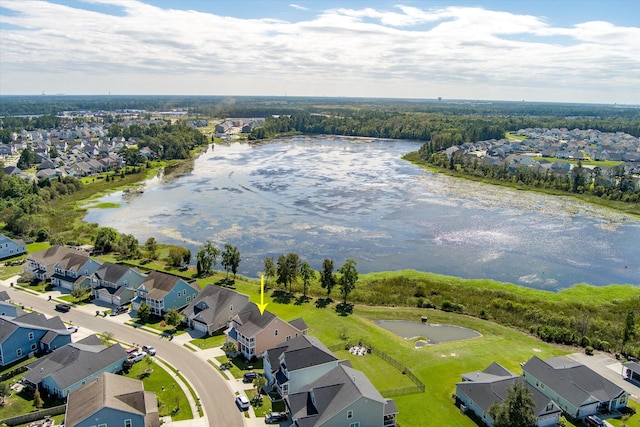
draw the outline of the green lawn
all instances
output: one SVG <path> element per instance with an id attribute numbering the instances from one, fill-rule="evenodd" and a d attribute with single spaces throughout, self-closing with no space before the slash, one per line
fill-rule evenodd
<path id="1" fill-rule="evenodd" d="M 409 378 L 400 371 L 378 356 L 374 354 L 367 354 L 363 356 L 355 355 L 351 354 L 348 350 L 340 350 L 333 353 L 340 359 L 349 360 L 353 368 L 363 372 L 370 380 L 377 390 L 381 391 L 407 387 L 414 387 L 415 385 Z"/>
<path id="2" fill-rule="evenodd" d="M 186 420 L 193 419 L 193 414 L 190 405 L 186 396 L 173 377 L 166 371 L 155 363 L 147 364 L 146 359 L 135 364 L 126 375 L 130 378 L 142 380 L 145 390 L 155 392 L 157 397 L 160 416 L 170 415 L 173 421 Z M 149 375 L 144 372 L 148 369 L 153 369 Z"/>
<path id="3" fill-rule="evenodd" d="M 231 374 L 235 378 L 242 378 L 244 374 L 249 371 L 249 366 L 254 371 L 261 374 L 263 373 L 263 364 L 262 359 L 258 359 L 252 362 L 247 360 L 240 356 L 232 358 L 231 363 L 231 367 L 224 370 Z M 225 364 L 229 359 L 225 356 L 219 356 L 215 358 L 221 364 Z"/>
<path id="4" fill-rule="evenodd" d="M 226 339 L 226 335 L 222 334 L 211 336 L 206 336 L 192 340 L 190 343 L 197 348 L 204 350 L 206 349 L 217 348 L 222 347 Z"/>

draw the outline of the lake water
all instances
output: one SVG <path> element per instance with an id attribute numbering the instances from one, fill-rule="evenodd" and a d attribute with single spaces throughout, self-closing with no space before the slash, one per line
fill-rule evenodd
<path id="1" fill-rule="evenodd" d="M 221 249 L 226 242 L 238 246 L 242 259 L 238 274 L 259 277 L 265 257 L 294 252 L 319 270 L 325 257 L 333 259 L 337 270 L 348 257 L 356 260 L 358 272 L 413 269 L 469 278 L 486 278 L 539 288 L 556 289 L 579 283 L 599 285 L 614 283 L 640 284 L 640 222 L 634 218 L 575 202 L 568 198 L 553 197 L 474 183 L 431 173 L 402 160 L 401 156 L 419 148 L 419 142 L 299 136 L 259 145 L 239 144 L 217 145 L 194 160 L 192 170 L 147 181 L 143 194 L 129 195 L 119 192 L 103 197 L 100 202 L 120 203 L 121 207 L 113 209 L 90 209 L 85 220 L 135 235 L 142 244 L 150 235 L 160 241 L 188 247 L 194 256 L 205 241 L 210 240 Z"/>
<path id="2" fill-rule="evenodd" d="M 373 322 L 379 326 L 392 332 L 397 335 L 406 339 L 413 339 L 419 337 L 426 337 L 429 344 L 436 344 L 446 342 L 464 340 L 478 337 L 482 334 L 467 328 L 452 325 L 440 324 L 434 324 L 410 321 L 398 320 L 378 320 Z"/>

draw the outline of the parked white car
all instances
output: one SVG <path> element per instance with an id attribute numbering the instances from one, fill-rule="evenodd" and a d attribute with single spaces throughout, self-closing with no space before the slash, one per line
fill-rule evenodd
<path id="1" fill-rule="evenodd" d="M 131 363 L 136 363 L 143 360 L 146 355 L 145 353 L 141 352 L 135 352 L 131 353 L 127 360 L 128 361 Z"/>
<path id="2" fill-rule="evenodd" d="M 235 402 L 239 409 L 243 411 L 247 411 L 250 407 L 250 403 L 248 399 L 245 395 L 239 395 L 238 397 L 237 395 Z"/>

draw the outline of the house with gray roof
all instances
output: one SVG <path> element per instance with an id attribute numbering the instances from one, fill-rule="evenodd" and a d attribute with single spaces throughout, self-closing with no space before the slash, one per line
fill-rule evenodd
<path id="1" fill-rule="evenodd" d="M 74 249 L 63 253 L 59 260 L 53 264 L 53 268 L 54 272 L 51 276 L 51 283 L 55 286 L 59 286 L 63 288 L 71 290 L 87 281 L 83 279 L 90 276 L 97 271 L 101 264 L 97 261 L 93 259 L 85 252 Z"/>
<path id="2" fill-rule="evenodd" d="M 149 427 L 159 427 L 160 423 L 157 399 L 155 393 L 144 391 L 143 385 L 141 381 L 109 373 L 104 373 L 68 395 L 65 417 L 65 427 L 90 427 L 98 425 L 110 426 Z"/>
<path id="3" fill-rule="evenodd" d="M 31 312 L 14 318 L 0 317 L 0 366 L 4 366 L 27 357 L 37 352 L 50 351 L 65 346 L 71 342 L 71 334 L 58 316 L 48 319 L 42 314 Z"/>
<path id="4" fill-rule="evenodd" d="M 500 365 L 494 362 L 482 371 L 471 372 L 462 375 L 463 381 L 456 384 L 455 396 L 459 403 L 463 404 L 465 409 L 471 411 L 489 427 L 493 426 L 494 421 L 489 412 L 492 405 L 496 403 L 501 404 L 507 399 L 510 390 L 518 382 L 524 385 L 531 394 L 534 405 L 533 411 L 536 418 L 535 427 L 557 426 L 562 412 L 559 406 L 551 399 L 529 384 L 521 377 L 512 373 Z"/>
<path id="5" fill-rule="evenodd" d="M 216 332 L 227 328 L 229 323 L 234 316 L 244 310 L 250 303 L 248 296 L 220 286 L 208 285 L 180 312 L 185 316 L 185 320 L 191 328 L 211 335 Z"/>
<path id="6" fill-rule="evenodd" d="M 337 366 L 339 362 L 338 358 L 323 344 L 315 337 L 302 335 L 266 351 L 263 355 L 264 374 L 269 386 L 277 389 L 281 396 L 286 396 L 291 393 L 296 393 L 308 384 L 319 378 Z"/>
<path id="7" fill-rule="evenodd" d="M 640 385 L 640 364 L 632 361 L 628 361 L 623 364 L 623 378 L 633 383 Z"/>
<path id="8" fill-rule="evenodd" d="M 618 386 L 601 376 L 584 365 L 565 357 L 558 357 L 544 360 L 534 356 L 523 366 L 523 377 L 528 383 L 558 404 L 560 408 L 570 416 L 581 420 L 588 415 L 594 414 L 600 411 L 615 411 L 626 407 L 629 399 L 629 394 Z"/>
<path id="9" fill-rule="evenodd" d="M 0 234 L 0 259 L 12 258 L 13 257 L 25 254 L 26 252 L 26 245 L 24 241 L 20 240 L 15 240 L 11 239 L 3 234 Z"/>
<path id="10" fill-rule="evenodd" d="M 178 276 L 157 271 L 151 271 L 146 276 L 143 282 L 136 290 L 137 296 L 132 302 L 132 309 L 136 310 L 143 301 L 150 306 L 152 314 L 159 316 L 164 315 L 169 309 L 180 310 L 196 298 L 201 288 L 193 281 L 187 281 Z"/>
<path id="11" fill-rule="evenodd" d="M 258 307 L 254 304 L 249 304 L 243 310 L 233 317 L 229 328 L 225 333 L 227 336 L 227 341 L 234 343 L 240 352 L 249 360 L 257 357 L 261 355 L 268 349 L 290 340 L 299 336 L 306 335 L 308 328 L 306 324 L 301 318 L 290 322 L 285 321 L 268 311 L 261 313 Z"/>
<path id="12" fill-rule="evenodd" d="M 26 313 L 20 308 L 16 305 L 12 304 L 10 297 L 7 291 L 0 291 L 0 318 L 4 317 L 7 318 L 14 318 L 20 316 Z"/>
<path id="13" fill-rule="evenodd" d="M 56 271 L 56 266 L 60 264 L 67 257 L 70 259 L 77 255 L 87 257 L 84 253 L 75 249 L 58 245 L 54 245 L 46 249 L 29 254 L 26 259 L 26 262 L 23 268 L 24 273 L 31 273 L 36 279 L 44 281 L 51 279 Z M 73 262 L 71 264 L 77 266 L 77 263 Z"/>
<path id="14" fill-rule="evenodd" d="M 383 398 L 363 373 L 352 368 L 347 361 L 343 361 L 321 377 L 302 388 L 299 392 L 289 394 L 285 399 L 285 404 L 295 427 L 341 427 L 345 426 L 358 427 L 373 426 L 392 427 L 396 425 L 397 408 L 393 400 Z"/>
<path id="15" fill-rule="evenodd" d="M 92 281 L 93 295 L 99 300 L 111 304 L 121 305 L 129 303 L 136 296 L 136 291 L 144 281 L 146 276 L 134 269 L 122 265 L 105 262 L 96 270 L 92 276 Z"/>
<path id="16" fill-rule="evenodd" d="M 121 371 L 128 355 L 119 343 L 106 347 L 96 335 L 91 335 L 79 341 L 57 349 L 51 353 L 27 365 L 28 371 L 23 378 L 27 383 L 57 397 L 66 397 L 69 393 L 94 380 L 104 372 L 117 373 Z"/>

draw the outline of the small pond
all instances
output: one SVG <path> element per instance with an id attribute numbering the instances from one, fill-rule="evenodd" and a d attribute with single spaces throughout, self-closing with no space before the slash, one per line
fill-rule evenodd
<path id="1" fill-rule="evenodd" d="M 419 337 L 426 337 L 429 344 L 433 344 L 470 339 L 481 336 L 481 334 L 473 330 L 466 328 L 452 325 L 442 324 L 434 324 L 411 321 L 395 320 L 376 320 L 375 324 L 392 332 L 397 335 L 407 339 L 411 339 Z"/>

